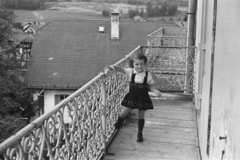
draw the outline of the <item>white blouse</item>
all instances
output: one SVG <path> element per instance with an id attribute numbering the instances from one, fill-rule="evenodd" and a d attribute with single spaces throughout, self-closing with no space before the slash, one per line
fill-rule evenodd
<path id="1" fill-rule="evenodd" d="M 131 82 L 131 77 L 133 72 L 134 73 L 136 74 L 135 77 L 135 83 L 139 83 L 141 84 L 143 83 L 146 72 L 145 71 L 140 73 L 138 73 L 132 68 L 124 68 L 124 69 L 126 73 L 128 83 L 129 82 Z M 152 75 L 149 71 L 148 73 L 147 82 L 149 84 L 153 84 L 154 82 L 153 77 L 152 79 Z"/>

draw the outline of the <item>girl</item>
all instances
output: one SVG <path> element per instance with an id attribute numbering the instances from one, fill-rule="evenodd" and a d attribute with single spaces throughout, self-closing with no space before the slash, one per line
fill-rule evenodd
<path id="1" fill-rule="evenodd" d="M 129 66 L 132 68 L 124 68 L 124 69 L 120 67 L 112 65 L 113 66 L 107 67 L 111 70 L 115 70 L 115 71 L 124 73 L 127 77 L 127 81 L 130 82 L 129 85 L 129 91 L 125 96 L 121 104 L 124 107 L 115 124 L 115 129 L 119 129 L 124 121 L 125 118 L 129 113 L 132 109 L 138 109 L 138 129 L 137 142 L 142 142 L 143 140 L 143 135 L 142 133 L 145 121 L 144 117 L 145 111 L 149 109 L 153 109 L 153 105 L 148 93 L 149 90 L 155 93 L 157 97 L 158 96 L 161 96 L 161 92 L 160 92 L 153 87 L 154 80 L 152 79 L 152 75 L 146 69 L 147 59 L 145 55 L 141 53 L 135 53 L 131 58 L 129 62 Z"/>

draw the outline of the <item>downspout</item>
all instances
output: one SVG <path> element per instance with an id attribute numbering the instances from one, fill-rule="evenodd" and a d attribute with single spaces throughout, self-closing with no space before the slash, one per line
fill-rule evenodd
<path id="1" fill-rule="evenodd" d="M 195 37 L 196 19 L 196 12 L 197 0 L 189 0 L 189 4 L 188 15 L 188 19 L 187 36 L 187 45 L 188 47 L 193 46 L 195 46 Z M 186 72 L 186 79 L 185 83 L 186 85 L 186 89 L 185 93 L 192 93 L 193 88 L 191 87 L 193 82 L 192 81 L 192 75 L 194 71 L 192 67 L 187 67 Z M 193 66 L 193 58 L 191 58 L 195 55 L 190 55 L 188 54 L 193 54 L 189 48 L 188 52 L 187 61 L 186 65 L 189 66 Z"/>
<path id="2" fill-rule="evenodd" d="M 187 35 L 187 46 L 195 46 L 196 27 L 196 18 L 197 4 L 197 0 L 189 0 L 188 20 Z M 200 145 L 199 138 L 199 134 L 198 121 L 196 108 L 194 106 L 195 114 L 196 112 L 195 118 L 197 130 L 197 146 L 196 146 L 198 150 L 198 159 L 202 160 Z M 187 80 L 186 83 L 188 84 L 187 82 L 191 81 L 191 75 L 193 74 L 194 70 L 190 69 L 187 69 L 186 80 Z M 187 59 L 187 66 L 192 65 L 190 66 L 194 65 L 192 61 L 195 55 L 189 55 Z M 192 90 L 194 89 L 189 87 L 191 86 L 186 86 L 188 87 L 186 92 L 189 93 L 194 93 L 189 90 L 189 89 L 193 89 Z M 188 54 L 195 54 L 190 51 L 188 51 Z"/>

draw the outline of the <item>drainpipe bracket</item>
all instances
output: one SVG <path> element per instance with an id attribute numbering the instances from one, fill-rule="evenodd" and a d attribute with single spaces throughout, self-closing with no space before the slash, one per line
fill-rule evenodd
<path id="1" fill-rule="evenodd" d="M 202 99 L 202 94 L 196 93 L 194 95 L 196 99 Z"/>
<path id="2" fill-rule="evenodd" d="M 197 48 L 200 50 L 206 50 L 206 45 L 201 43 L 198 43 Z"/>

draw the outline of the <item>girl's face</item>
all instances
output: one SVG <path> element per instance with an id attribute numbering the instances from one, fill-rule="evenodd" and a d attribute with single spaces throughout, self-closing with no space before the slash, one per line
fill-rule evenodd
<path id="1" fill-rule="evenodd" d="M 136 72 L 140 73 L 144 71 L 146 66 L 146 65 L 143 59 L 142 60 L 138 59 L 133 59 L 133 65 Z"/>

